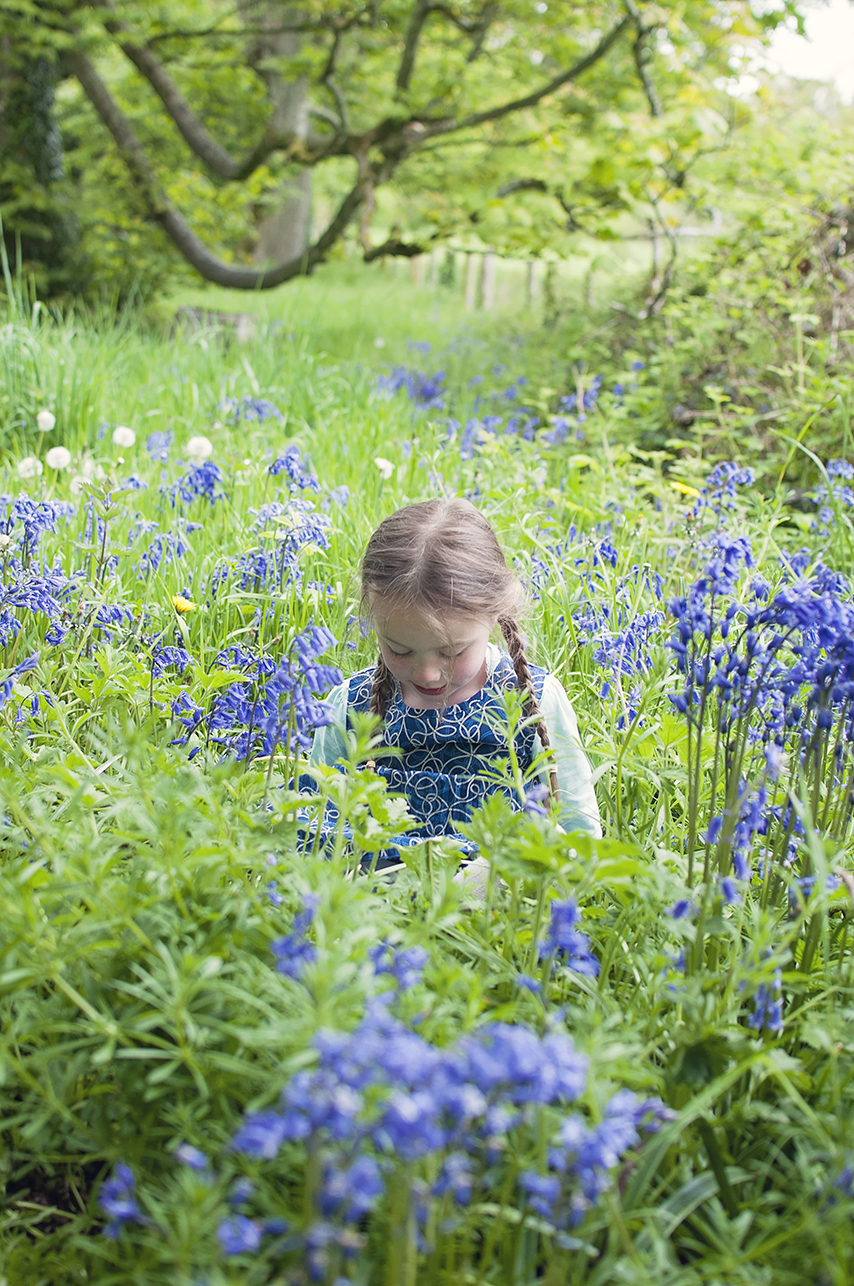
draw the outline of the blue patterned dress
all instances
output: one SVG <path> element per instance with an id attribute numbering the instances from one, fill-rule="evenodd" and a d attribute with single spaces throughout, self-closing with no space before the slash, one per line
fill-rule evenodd
<path id="1" fill-rule="evenodd" d="M 517 811 L 522 806 L 516 793 L 480 775 L 496 768 L 496 760 L 507 757 L 507 741 L 500 728 L 504 713 L 496 694 L 518 686 L 510 656 L 502 652 L 483 687 L 470 699 L 439 710 L 408 707 L 396 689 L 387 709 L 382 744 L 399 748 L 400 756 L 384 759 L 380 748 L 375 758 L 375 771 L 386 781 L 389 791 L 405 795 L 418 826 L 394 841 L 399 848 L 431 839 L 450 836 L 459 842 L 465 855 L 473 853 L 476 847 L 456 830 L 489 795 L 502 790 Z M 348 683 L 347 710 L 369 712 L 374 673 L 373 666 L 353 674 Z M 528 726 L 517 735 L 516 752 L 523 772 L 527 771 L 542 748 L 534 728 Z M 322 834 L 331 836 L 337 827 L 337 810 L 327 805 L 322 824 Z M 531 665 L 534 690 L 539 702 L 547 672 Z M 398 855 L 385 851 L 384 860 Z"/>

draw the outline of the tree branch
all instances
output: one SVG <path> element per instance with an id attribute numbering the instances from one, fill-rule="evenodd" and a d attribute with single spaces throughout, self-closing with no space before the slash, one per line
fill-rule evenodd
<path id="1" fill-rule="evenodd" d="M 619 21 L 599 42 L 591 51 L 570 68 L 555 77 L 540 88 L 525 96 L 469 116 L 457 121 L 451 120 L 439 121 L 425 126 L 425 138 L 475 127 L 501 118 L 514 112 L 537 105 L 543 98 L 575 79 L 601 59 L 619 38 L 632 20 L 628 16 Z"/>
<path id="2" fill-rule="evenodd" d="M 472 32 L 473 39 L 472 47 L 466 59 L 467 63 L 472 63 L 480 56 L 488 30 L 498 13 L 498 5 L 497 0 L 488 0 L 483 9 L 479 20 L 475 28 Z"/>
<path id="3" fill-rule="evenodd" d="M 572 208 L 567 202 L 562 192 L 558 188 L 551 192 L 548 186 L 542 179 L 528 178 L 510 181 L 497 190 L 496 197 L 501 199 L 520 191 L 536 191 L 552 196 L 560 205 L 567 217 L 566 232 L 588 231 L 576 219 Z"/>
<path id="4" fill-rule="evenodd" d="M 214 175 L 225 180 L 238 181 L 246 179 L 275 151 L 300 151 L 324 147 L 330 140 L 326 137 L 311 134 L 305 141 L 292 134 L 273 133 L 268 127 L 259 141 L 242 159 L 237 160 L 214 139 L 186 101 L 176 83 L 149 48 L 120 38 L 128 30 L 127 25 L 116 18 L 107 18 L 104 23 L 106 30 L 118 38 L 122 51 L 154 89 L 186 143 Z M 112 0 L 90 0 L 92 7 L 112 10 Z"/>
<path id="5" fill-rule="evenodd" d="M 633 49 L 635 64 L 653 117 L 660 117 L 664 114 L 662 105 L 651 72 L 653 54 L 648 43 L 649 36 L 655 31 L 655 25 L 646 25 L 635 0 L 624 0 L 625 6 L 636 28 L 637 33 Z"/>
<path id="6" fill-rule="evenodd" d="M 496 195 L 497 199 L 502 199 L 518 191 L 528 191 L 532 190 L 545 193 L 548 192 L 548 186 L 542 179 L 528 178 L 509 181 L 497 190 Z"/>
<path id="7" fill-rule="evenodd" d="M 379 258 L 390 256 L 395 256 L 411 258 L 424 254 L 425 248 L 419 244 L 402 242 L 398 239 L 389 239 L 380 245 L 364 251 L 364 262 L 372 262 Z"/>
<path id="8" fill-rule="evenodd" d="M 414 68 L 418 44 L 422 30 L 433 6 L 430 0 L 416 0 L 405 36 L 404 47 L 396 79 L 397 90 L 404 93 L 409 87 Z"/>
<path id="9" fill-rule="evenodd" d="M 184 258 L 207 280 L 219 285 L 239 289 L 271 289 L 299 275 L 308 274 L 326 255 L 352 220 L 364 198 L 364 185 L 361 179 L 345 197 L 336 214 L 320 238 L 302 255 L 267 269 L 250 269 L 234 266 L 219 259 L 207 249 L 166 196 L 130 122 L 115 102 L 90 60 L 82 51 L 74 50 L 67 54 L 68 64 L 114 140 L 127 166 L 135 187 L 143 201 L 148 217 L 159 223 Z"/>

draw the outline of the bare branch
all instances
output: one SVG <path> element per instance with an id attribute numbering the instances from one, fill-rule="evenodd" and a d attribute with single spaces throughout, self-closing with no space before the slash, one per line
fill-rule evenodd
<path id="1" fill-rule="evenodd" d="M 473 45 L 466 59 L 467 63 L 473 63 L 481 53 L 486 36 L 491 25 L 498 13 L 498 5 L 497 0 L 488 0 L 483 9 L 479 20 L 473 32 Z"/>
<path id="2" fill-rule="evenodd" d="M 576 79 L 605 55 L 630 24 L 631 19 L 627 16 L 614 26 L 591 51 L 570 68 L 559 74 L 540 88 L 522 97 L 458 120 L 437 121 L 425 127 L 425 137 L 432 137 L 474 127 L 500 119 L 510 114 L 536 105 L 545 97 Z"/>
<path id="3" fill-rule="evenodd" d="M 649 32 L 643 32 L 638 34 L 634 44 L 634 57 L 640 80 L 645 92 L 652 116 L 661 117 L 664 113 L 661 101 L 658 95 L 656 87 L 651 75 L 651 67 L 653 55 L 648 42 Z"/>
<path id="4" fill-rule="evenodd" d="M 411 258 L 419 256 L 425 252 L 425 247 L 415 243 L 408 243 L 395 239 L 390 239 L 378 246 L 365 250 L 364 255 L 365 262 L 371 262 L 384 257 L 394 256 Z"/>
<path id="5" fill-rule="evenodd" d="M 635 64 L 653 117 L 660 117 L 664 114 L 662 104 L 650 71 L 654 54 L 649 45 L 649 38 L 655 31 L 655 25 L 646 24 L 635 0 L 623 0 L 637 32 L 633 49 Z"/>
<path id="6" fill-rule="evenodd" d="M 207 280 L 219 285 L 239 289 L 271 289 L 299 275 L 308 274 L 326 255 L 352 220 L 364 198 L 364 185 L 361 179 L 345 197 L 336 214 L 320 238 L 302 255 L 267 269 L 251 269 L 234 266 L 219 259 L 207 249 L 166 196 L 130 122 L 115 102 L 90 60 L 81 50 L 68 52 L 68 64 L 115 141 L 145 207 L 148 217 L 159 223 L 184 258 Z"/>
<path id="7" fill-rule="evenodd" d="M 174 29 L 169 31 L 157 33 L 147 39 L 146 44 L 149 47 L 171 40 L 191 40 L 196 38 L 211 39 L 232 39 L 255 35 L 271 35 L 312 32 L 324 32 L 328 30 L 327 24 L 313 23 L 305 23 L 281 25 L 274 28 L 266 27 L 253 27 L 243 26 L 238 29 L 222 29 L 223 18 L 215 25 L 206 29 L 190 30 Z"/>
<path id="8" fill-rule="evenodd" d="M 308 109 L 309 116 L 314 116 L 324 121 L 332 126 L 339 132 L 342 127 L 342 122 L 340 116 L 324 106 L 317 104 L 309 104 Z"/>
<path id="9" fill-rule="evenodd" d="M 573 209 L 566 200 L 561 190 L 557 189 L 551 192 L 548 186 L 543 180 L 532 178 L 511 181 L 499 188 L 495 195 L 500 199 L 520 191 L 536 191 L 552 196 L 560 205 L 567 217 L 566 231 L 571 232 L 587 232 L 586 228 L 577 221 Z"/>
<path id="10" fill-rule="evenodd" d="M 396 79 L 397 88 L 399 92 L 405 92 L 409 87 L 414 68 L 418 44 L 423 27 L 433 7 L 430 0 L 416 0 L 405 37 L 403 52 Z"/>
<path id="11" fill-rule="evenodd" d="M 528 178 L 510 181 L 498 189 L 496 194 L 497 198 L 502 199 L 516 192 L 532 190 L 542 192 L 548 192 L 548 185 L 541 179 Z"/>
<path id="12" fill-rule="evenodd" d="M 678 253 L 678 244 L 672 229 L 661 212 L 657 201 L 647 189 L 645 194 L 654 213 L 654 221 L 650 219 L 650 226 L 653 233 L 653 249 L 655 263 L 644 307 L 638 315 L 641 321 L 656 314 L 663 305 L 673 279 Z M 662 272 L 657 262 L 657 237 L 654 230 L 656 222 L 663 233 L 669 245 L 670 254 L 667 262 Z"/>

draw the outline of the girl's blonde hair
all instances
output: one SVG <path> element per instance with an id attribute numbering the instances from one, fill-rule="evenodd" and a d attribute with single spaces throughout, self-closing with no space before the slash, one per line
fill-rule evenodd
<path id="1" fill-rule="evenodd" d="M 369 539 L 362 562 L 362 603 L 371 612 L 377 598 L 396 608 L 416 607 L 439 620 L 450 613 L 464 614 L 498 623 L 514 668 L 519 689 L 525 693 L 525 715 L 538 717 L 537 732 L 544 749 L 550 749 L 548 730 L 538 704 L 517 615 L 523 595 L 520 582 L 508 566 L 492 527 L 474 505 L 463 499 L 435 500 L 405 506 L 384 520 Z M 380 654 L 375 669 L 370 710 L 384 719 L 394 689 L 394 679 Z M 558 797 L 556 773 L 549 768 L 550 791 L 555 802 Z"/>

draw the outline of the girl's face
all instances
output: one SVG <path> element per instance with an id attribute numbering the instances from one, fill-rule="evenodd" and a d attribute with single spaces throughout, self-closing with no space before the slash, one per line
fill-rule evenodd
<path id="1" fill-rule="evenodd" d="M 372 605 L 374 621 L 382 656 L 389 670 L 399 684 L 404 704 L 421 709 L 439 709 L 465 701 L 476 694 L 487 680 L 486 649 L 493 622 L 454 613 L 445 614 L 439 621 L 413 607 L 401 608 L 383 604 L 382 600 L 375 600 Z"/>

